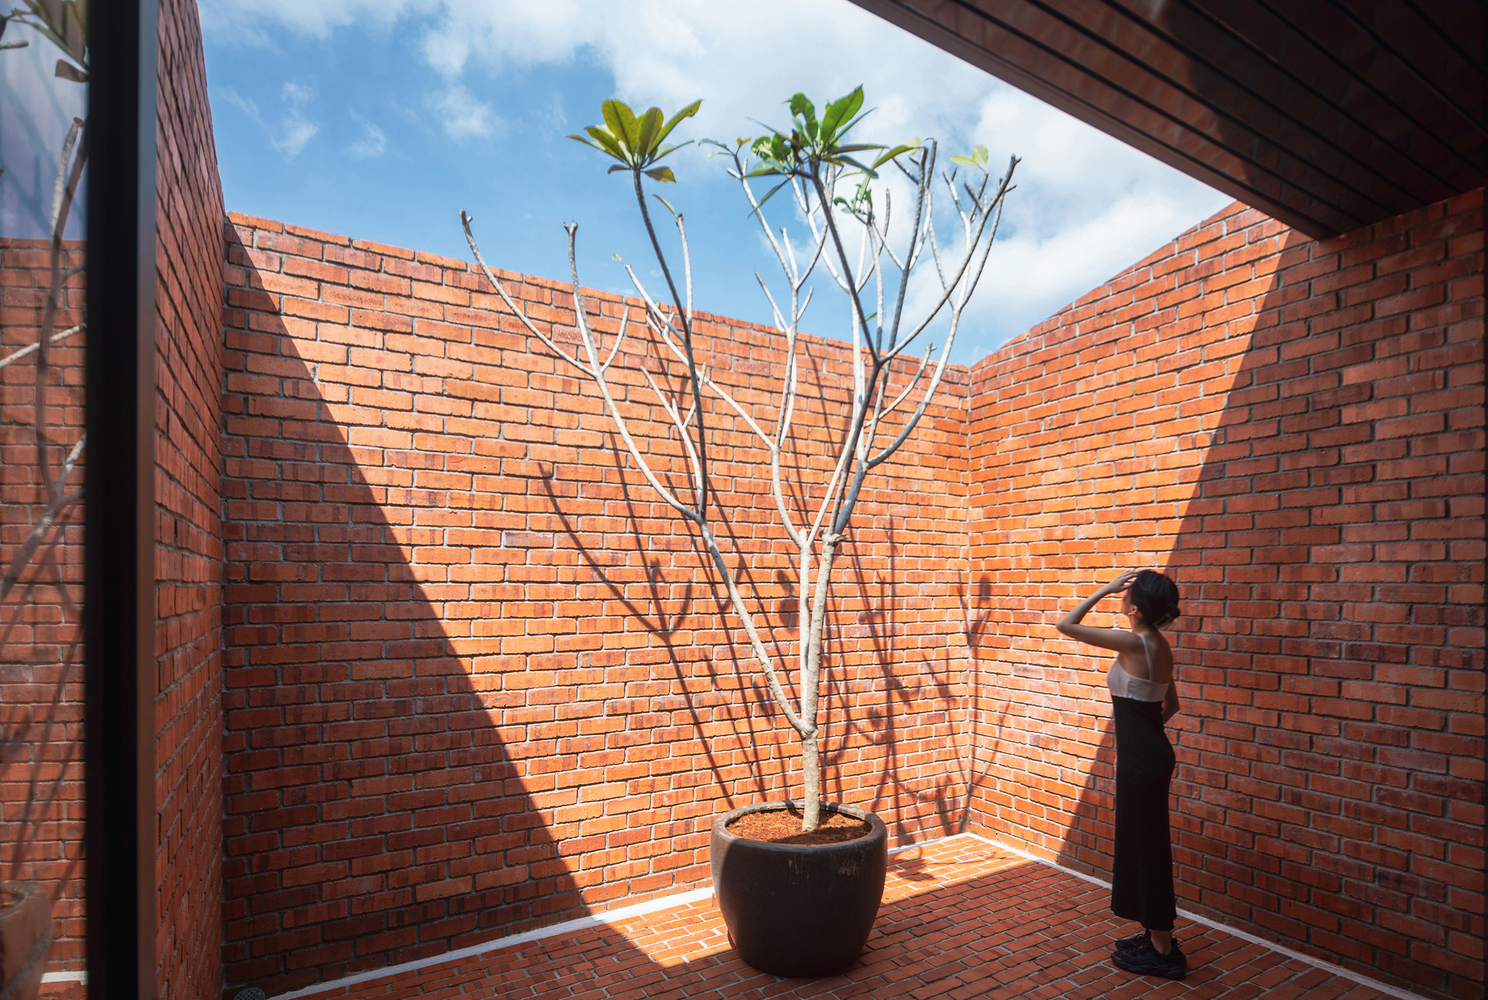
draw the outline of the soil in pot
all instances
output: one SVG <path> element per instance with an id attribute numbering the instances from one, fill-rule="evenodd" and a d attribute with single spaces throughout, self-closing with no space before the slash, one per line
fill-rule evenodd
<path id="1" fill-rule="evenodd" d="M 838 843 L 866 836 L 872 832 L 871 824 L 855 817 L 840 813 L 826 813 L 816 831 L 802 832 L 803 811 L 796 806 L 774 810 L 748 813 L 735 819 L 727 825 L 728 832 L 745 839 L 770 843 L 804 845 Z"/>

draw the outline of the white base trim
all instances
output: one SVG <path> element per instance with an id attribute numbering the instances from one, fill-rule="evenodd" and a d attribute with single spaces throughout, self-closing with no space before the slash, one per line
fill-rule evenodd
<path id="1" fill-rule="evenodd" d="M 1178 913 L 1187 919 L 1311 965 L 1334 975 L 1338 975 L 1401 1000 L 1421 1000 L 1421 995 L 1378 982 L 1351 970 L 1316 957 L 1301 953 L 1237 928 L 1179 908 Z M 1051 867 L 1091 883 L 1110 889 L 1111 883 L 1036 856 L 1020 848 L 968 831 L 969 836 L 1037 863 Z"/>
<path id="2" fill-rule="evenodd" d="M 709 898 L 713 895 L 711 884 L 706 887 L 662 897 L 627 907 L 595 914 L 500 938 L 465 948 L 394 966 L 389 966 L 315 984 L 297 991 L 276 996 L 273 1000 L 298 1000 L 326 991 L 417 970 L 442 963 L 480 955 L 487 952 L 572 933 L 603 924 L 608 924 Z M 902 845 L 888 851 L 892 855 L 916 848 L 921 848 L 966 835 L 957 834 L 925 841 Z"/>
<path id="3" fill-rule="evenodd" d="M 610 924 L 710 898 L 713 894 L 712 886 L 704 887 L 491 940 L 483 943 L 394 966 L 387 966 L 316 984 L 293 992 L 278 995 L 272 1000 L 299 1000 L 330 990 L 348 987 L 539 940 L 566 935 L 597 926 Z M 1420 995 L 1389 986 L 1347 969 L 1285 947 L 1229 925 L 1180 909 L 1179 913 L 1187 919 L 1241 939 L 1402 1000 L 1422 1000 Z M 899 846 L 889 851 L 890 855 L 968 837 L 1033 862 L 1044 865 L 1107 889 L 1111 887 L 1109 882 L 1038 857 L 1020 848 L 969 831 L 964 833 Z M 86 982 L 85 973 L 52 973 L 46 979 L 82 978 Z"/>
<path id="4" fill-rule="evenodd" d="M 387 966 L 316 984 L 293 992 L 277 995 L 273 1000 L 296 1000 L 333 989 L 337 989 L 480 955 L 485 953 L 571 933 L 601 925 L 609 924 L 710 898 L 714 893 L 711 886 L 676 894 L 515 934 L 493 939 L 483 943 L 394 966 Z"/>

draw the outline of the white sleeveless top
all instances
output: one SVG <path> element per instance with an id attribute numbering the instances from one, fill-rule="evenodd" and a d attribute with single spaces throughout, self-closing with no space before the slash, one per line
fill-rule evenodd
<path id="1" fill-rule="evenodd" d="M 1144 702 L 1162 702 L 1165 698 L 1170 682 L 1157 683 L 1132 676 L 1121 667 L 1119 655 L 1113 662 L 1106 676 L 1107 685 L 1112 696 L 1129 698 Z M 1152 663 L 1145 635 L 1137 633 L 1142 642 L 1150 673 L 1152 672 Z"/>

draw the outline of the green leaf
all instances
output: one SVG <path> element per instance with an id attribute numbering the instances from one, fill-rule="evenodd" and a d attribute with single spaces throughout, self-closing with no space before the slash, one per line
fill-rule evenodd
<path id="1" fill-rule="evenodd" d="M 603 102 L 601 107 L 603 118 L 612 136 L 628 156 L 622 158 L 628 159 L 635 152 L 638 127 L 634 114 L 627 105 L 615 98 Z"/>
<path id="2" fill-rule="evenodd" d="M 903 154 L 917 148 L 906 144 L 902 144 L 891 149 L 886 150 L 876 159 L 872 165 L 872 169 L 877 170 L 877 168 Z M 953 156 L 952 159 L 954 161 L 958 158 Z"/>
<path id="3" fill-rule="evenodd" d="M 953 163 L 970 167 L 984 167 L 987 162 L 988 156 L 986 147 L 978 145 L 974 147 L 971 156 L 955 155 L 949 157 Z"/>
<path id="4" fill-rule="evenodd" d="M 646 175 L 656 181 L 661 182 L 675 182 L 675 177 L 672 171 L 669 167 L 660 167 L 644 171 Z"/>
<path id="5" fill-rule="evenodd" d="M 616 164 L 618 165 L 613 165 L 607 170 L 607 174 L 632 169 L 629 165 L 623 164 Z"/>
<path id="6" fill-rule="evenodd" d="M 652 107 L 639 119 L 636 146 L 637 157 L 643 160 L 649 159 L 652 150 L 656 144 L 658 136 L 664 122 L 664 116 L 660 108 Z"/>
<path id="7" fill-rule="evenodd" d="M 793 116 L 797 116 L 807 123 L 817 121 L 814 106 L 804 94 L 798 93 L 791 97 L 788 103 Z"/>
<path id="8" fill-rule="evenodd" d="M 770 198 L 782 188 L 786 186 L 787 181 L 782 181 L 780 184 L 773 188 L 759 201 L 758 208 L 762 209 L 765 203 L 769 201 Z"/>
<path id="9" fill-rule="evenodd" d="M 627 159 L 613 135 L 606 129 L 594 126 L 587 126 L 586 131 L 593 141 L 589 143 L 623 162 Z M 577 136 L 570 136 L 581 141 L 587 141 Z"/>
<path id="10" fill-rule="evenodd" d="M 86 67 L 86 4 L 79 5 L 78 0 L 24 0 L 31 16 L 37 19 L 37 23 L 24 20 L 25 11 L 14 10 L 11 16 L 22 15 L 22 23 L 26 23 L 41 33 L 65 52 L 78 64 Z"/>
<path id="11" fill-rule="evenodd" d="M 671 204 L 664 198 L 658 194 L 652 194 L 664 206 L 665 206 L 674 217 L 678 214 Z"/>
<path id="12" fill-rule="evenodd" d="M 842 125 L 854 116 L 862 106 L 864 98 L 861 84 L 849 94 L 829 104 L 822 119 L 822 127 L 823 141 L 830 143 Z"/>
<path id="13" fill-rule="evenodd" d="M 695 115 L 701 104 L 701 100 L 696 100 L 673 116 L 664 126 L 657 137 L 658 144 L 665 139 L 681 120 Z"/>

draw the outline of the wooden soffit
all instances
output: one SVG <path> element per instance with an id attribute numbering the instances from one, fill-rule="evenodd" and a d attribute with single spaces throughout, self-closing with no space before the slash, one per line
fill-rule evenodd
<path id="1" fill-rule="evenodd" d="M 1346 232 L 1485 185 L 1483 5 L 1476 0 L 889 0 L 854 0 L 858 5 L 1225 193 L 1319 239 Z"/>

